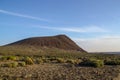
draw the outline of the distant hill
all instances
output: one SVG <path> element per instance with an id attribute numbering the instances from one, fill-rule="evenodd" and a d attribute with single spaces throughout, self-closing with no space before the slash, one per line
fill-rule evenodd
<path id="1" fill-rule="evenodd" d="M 103 54 L 120 54 L 120 52 L 89 52 L 92 53 Z"/>
<path id="2" fill-rule="evenodd" d="M 33 46 L 38 48 L 41 47 L 55 48 L 67 50 L 74 50 L 82 52 L 87 52 L 81 48 L 73 41 L 68 37 L 65 35 L 55 35 L 57 36 L 53 36 L 39 37 L 34 37 L 21 40 L 10 44 L 4 46 L 15 46 L 13 45 L 18 46 L 20 45 L 21 46 Z"/>

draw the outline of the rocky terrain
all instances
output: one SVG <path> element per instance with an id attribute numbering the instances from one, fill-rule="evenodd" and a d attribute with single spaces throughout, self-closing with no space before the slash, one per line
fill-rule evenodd
<path id="1" fill-rule="evenodd" d="M 70 64 L 58 64 L 42 63 L 44 64 L 34 65 L 30 65 L 25 67 L 9 68 L 0 68 L 0 75 L 1 79 L 8 80 L 114 80 L 119 75 L 118 73 L 120 68 L 117 66 L 107 66 L 100 68 L 87 67 L 73 66 Z"/>

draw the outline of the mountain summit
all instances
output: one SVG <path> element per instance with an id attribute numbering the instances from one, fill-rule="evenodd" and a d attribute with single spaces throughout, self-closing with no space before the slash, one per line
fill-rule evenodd
<path id="1" fill-rule="evenodd" d="M 37 47 L 42 47 L 55 48 L 67 50 L 74 50 L 83 52 L 87 52 L 85 51 L 81 48 L 73 41 L 68 37 L 65 35 L 57 35 L 55 36 L 38 37 L 34 37 L 21 40 L 7 45 L 15 45 L 20 46 L 18 45 L 26 46 L 30 46 L 28 45 L 32 46 Z"/>

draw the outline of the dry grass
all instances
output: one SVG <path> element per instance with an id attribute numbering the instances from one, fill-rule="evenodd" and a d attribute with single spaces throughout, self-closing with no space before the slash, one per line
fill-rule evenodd
<path id="1" fill-rule="evenodd" d="M 120 61 L 120 55 L 116 55 L 100 54 L 93 54 L 83 53 L 76 51 L 68 51 L 60 49 L 54 48 L 45 48 L 47 47 L 41 48 L 36 48 L 32 46 L 31 47 L 25 46 L 8 46 L 6 47 L 0 47 L 0 65 L 8 64 L 10 63 L 14 63 L 15 67 L 7 67 L 1 66 L 0 69 L 0 79 L 7 80 L 112 80 L 119 75 L 120 69 L 119 64 L 117 65 L 106 65 L 99 68 L 95 68 L 90 66 L 82 66 L 78 64 L 85 61 L 93 59 L 99 63 L 99 61 L 104 61 L 104 64 L 106 61 Z M 26 62 L 27 60 L 31 62 L 32 60 L 32 65 L 26 64 Z M 30 59 L 26 59 L 27 56 Z M 16 67 L 16 62 L 18 63 Z M 117 62 L 113 62 L 115 63 Z"/>
<path id="2" fill-rule="evenodd" d="M 0 47 L 0 55 L 11 55 L 26 56 L 44 56 L 48 57 L 46 56 L 50 57 L 48 56 L 53 57 L 55 56 L 56 57 L 71 58 L 77 58 L 81 56 L 86 54 L 87 53 L 76 51 L 70 50 L 66 50 L 55 48 L 40 47 L 38 48 L 31 46 L 3 46 L 5 47 Z"/>

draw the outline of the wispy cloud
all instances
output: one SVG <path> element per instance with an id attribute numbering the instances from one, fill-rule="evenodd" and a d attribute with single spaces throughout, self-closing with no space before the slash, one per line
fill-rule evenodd
<path id="1" fill-rule="evenodd" d="M 14 16 L 25 18 L 30 19 L 42 21 L 44 21 L 48 22 L 48 20 L 46 19 L 41 18 L 32 16 L 27 15 L 18 13 L 13 12 L 0 9 L 0 13 L 1 13 Z"/>
<path id="2" fill-rule="evenodd" d="M 94 38 L 73 38 L 74 41 L 80 46 L 89 52 L 111 52 L 120 51 L 120 42 L 119 44 L 120 40 L 120 36 L 118 35 L 111 35 L 113 36 L 108 35 L 104 35 L 102 36 L 101 34 L 101 36 Z"/>
<path id="3" fill-rule="evenodd" d="M 108 32 L 108 31 L 104 29 L 97 26 L 88 26 L 80 28 L 81 27 L 53 27 L 45 26 L 41 26 L 35 25 L 37 26 L 33 26 L 36 27 L 46 29 L 56 30 L 69 32 L 82 33 L 86 33 L 93 32 L 91 33 L 98 32 Z"/>
<path id="4" fill-rule="evenodd" d="M 102 39 L 120 39 L 120 35 L 116 34 L 117 35 L 106 35 L 99 37 Z"/>

